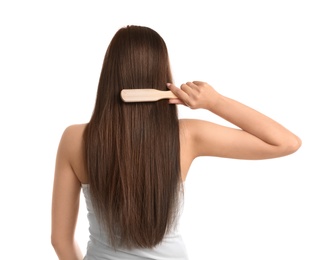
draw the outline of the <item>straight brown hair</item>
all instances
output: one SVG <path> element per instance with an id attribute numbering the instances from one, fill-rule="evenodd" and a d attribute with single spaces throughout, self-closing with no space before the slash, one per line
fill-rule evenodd
<path id="1" fill-rule="evenodd" d="M 152 248 L 161 242 L 165 234 L 174 228 L 178 212 L 181 193 L 180 157 L 179 125 L 176 105 L 168 104 L 167 99 L 156 102 L 132 103 L 124 103 L 119 96 L 122 89 L 151 88 L 162 90 L 167 90 L 166 83 L 172 81 L 168 52 L 165 42 L 157 32 L 147 27 L 139 26 L 127 26 L 118 30 L 112 39 L 106 52 L 99 81 L 94 111 L 84 133 L 85 153 L 85 159 L 92 203 L 96 215 L 103 228 L 107 232 L 109 241 L 113 246 L 145 248 Z"/>

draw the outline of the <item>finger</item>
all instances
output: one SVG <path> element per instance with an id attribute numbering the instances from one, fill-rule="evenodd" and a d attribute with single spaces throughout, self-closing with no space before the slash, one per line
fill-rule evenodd
<path id="1" fill-rule="evenodd" d="M 173 84 L 168 83 L 167 86 L 171 91 L 171 92 L 177 96 L 177 98 L 184 102 L 187 97 L 188 99 L 188 94 L 181 89 L 177 87 Z"/>
<path id="2" fill-rule="evenodd" d="M 189 97 L 193 98 L 197 97 L 197 96 L 200 92 L 200 86 L 197 85 L 193 82 L 188 82 L 187 85 L 188 85 L 190 90 L 188 94 L 189 94 Z"/>
<path id="3" fill-rule="evenodd" d="M 187 85 L 192 89 L 197 89 L 197 85 L 193 82 L 187 82 L 186 85 Z"/>
<path id="4" fill-rule="evenodd" d="M 179 99 L 175 99 L 177 98 L 173 99 L 169 99 L 169 104 L 180 104 L 185 105 L 185 103 Z"/>
<path id="5" fill-rule="evenodd" d="M 206 82 L 198 81 L 193 81 L 192 83 L 198 86 L 203 84 Z"/>
<path id="6" fill-rule="evenodd" d="M 182 90 L 186 93 L 189 95 L 187 96 L 190 96 L 192 92 L 193 89 L 187 84 L 182 84 L 180 88 Z"/>

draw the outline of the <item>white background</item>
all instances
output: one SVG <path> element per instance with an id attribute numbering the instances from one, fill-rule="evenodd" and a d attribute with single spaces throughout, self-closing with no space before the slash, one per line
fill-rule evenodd
<path id="1" fill-rule="evenodd" d="M 327 140 L 328 32 L 328 9 L 323 1 L 311 0 L 241 1 L 125 1 L 1 1 L 0 6 L 0 97 L 1 133 L 0 138 L 1 210 L 0 217 L 1 259 L 57 259 L 50 242 L 50 223 L 52 186 L 55 158 L 58 142 L 65 127 L 71 124 L 88 122 L 92 112 L 103 56 L 113 35 L 120 27 L 131 24 L 148 26 L 156 30 L 167 42 L 176 85 L 193 80 L 207 81 L 223 94 L 240 101 L 274 118 L 301 137 L 303 144 L 297 153 L 283 158 L 260 161 L 243 161 L 214 158 L 198 158 L 193 164 L 186 182 L 185 203 L 181 223 L 181 229 L 191 260 L 209 259 L 236 260 L 244 259 L 261 260 L 328 260 L 328 193 Z M 84 203 L 82 199 L 80 216 L 77 228 L 77 238 L 84 253 L 88 237 Z M 225 124 L 223 120 L 205 111 L 193 111 L 180 107 L 180 117 L 202 118 Z"/>

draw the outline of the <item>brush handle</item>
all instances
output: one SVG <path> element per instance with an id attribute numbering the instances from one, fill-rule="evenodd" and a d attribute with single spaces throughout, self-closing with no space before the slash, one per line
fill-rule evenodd
<path id="1" fill-rule="evenodd" d="M 121 92 L 121 97 L 124 102 L 154 102 L 163 99 L 178 98 L 170 91 L 163 91 L 155 89 L 123 89 Z"/>

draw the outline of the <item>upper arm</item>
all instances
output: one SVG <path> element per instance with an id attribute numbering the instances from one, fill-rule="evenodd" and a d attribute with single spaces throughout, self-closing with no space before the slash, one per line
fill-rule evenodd
<path id="1" fill-rule="evenodd" d="M 262 159 L 273 158 L 285 155 L 283 150 L 276 146 L 267 143 L 255 136 L 250 134 L 247 132 L 240 129 L 225 126 L 206 121 L 187 119 L 185 123 L 189 133 L 191 150 L 193 151 L 193 157 L 195 158 L 199 156 L 210 156 L 240 159 Z"/>
<path id="2" fill-rule="evenodd" d="M 64 132 L 60 141 L 58 148 L 56 160 L 53 189 L 52 206 L 52 237 L 53 243 L 60 241 L 66 242 L 74 240 L 74 234 L 77 218 L 79 208 L 79 204 L 81 185 L 72 168 L 70 160 L 71 160 L 73 150 L 72 141 L 71 142 L 75 130 L 68 127 Z"/>

